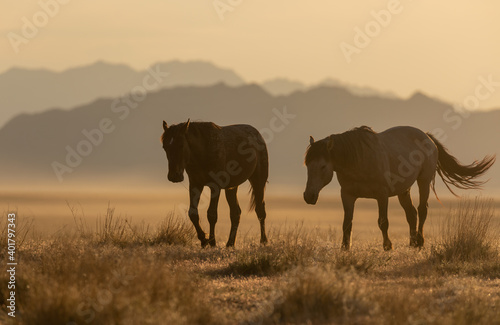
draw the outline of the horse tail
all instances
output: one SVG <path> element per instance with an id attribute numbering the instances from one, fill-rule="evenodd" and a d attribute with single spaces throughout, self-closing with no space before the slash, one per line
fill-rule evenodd
<path id="1" fill-rule="evenodd" d="M 251 198 L 250 206 L 249 210 L 251 211 L 255 210 L 256 206 L 264 201 L 264 196 L 265 188 L 267 183 L 269 170 L 269 164 L 267 147 L 265 141 L 259 133 L 257 139 L 259 147 L 256 152 L 257 165 L 253 175 L 249 179 L 251 186 L 250 190 Z"/>
<path id="2" fill-rule="evenodd" d="M 477 180 L 476 178 L 482 175 L 491 168 L 496 159 L 496 155 L 486 156 L 480 161 L 475 161 L 468 165 L 463 165 L 453 156 L 449 153 L 445 146 L 441 143 L 431 134 L 427 132 L 427 134 L 435 144 L 438 150 L 438 160 L 436 170 L 446 186 L 453 195 L 458 196 L 450 187 L 450 185 L 460 189 L 480 189 L 481 187 L 486 181 Z"/>
<path id="3" fill-rule="evenodd" d="M 251 200 L 249 210 L 250 212 L 255 210 L 257 203 L 255 192 L 255 189 L 252 185 L 250 191 L 251 196 Z"/>

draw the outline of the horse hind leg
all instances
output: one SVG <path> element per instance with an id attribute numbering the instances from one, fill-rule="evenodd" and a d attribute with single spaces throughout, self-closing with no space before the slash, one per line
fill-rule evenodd
<path id="1" fill-rule="evenodd" d="M 417 179 L 417 183 L 419 188 L 419 195 L 418 218 L 417 242 L 417 247 L 423 247 L 424 243 L 424 237 L 423 230 L 424 224 L 426 220 L 428 211 L 428 201 L 430 190 L 430 181 L 423 179 Z"/>
<path id="2" fill-rule="evenodd" d="M 263 199 L 260 203 L 257 203 L 256 208 L 256 212 L 258 219 L 260 223 L 261 237 L 260 243 L 264 245 L 267 244 L 268 240 L 266 235 L 265 224 L 266 217 L 265 202 Z"/>
<path id="3" fill-rule="evenodd" d="M 407 221 L 409 226 L 410 236 L 410 246 L 415 247 L 417 246 L 417 210 L 413 205 L 410 193 L 410 189 L 403 193 L 398 195 L 399 201 L 405 212 Z"/>
<path id="4" fill-rule="evenodd" d="M 260 223 L 261 237 L 260 243 L 265 244 L 268 242 L 265 227 L 266 213 L 264 196 L 266 181 L 266 179 L 258 178 L 253 175 L 249 180 L 252 186 L 253 198 L 255 205 L 255 211 L 257 215 L 258 219 Z"/>
<path id="5" fill-rule="evenodd" d="M 233 247 L 235 243 L 236 236 L 240 220 L 241 213 L 241 209 L 238 202 L 237 195 L 237 187 L 225 190 L 225 192 L 227 201 L 230 208 L 230 213 L 231 227 L 228 241 L 225 247 Z"/>

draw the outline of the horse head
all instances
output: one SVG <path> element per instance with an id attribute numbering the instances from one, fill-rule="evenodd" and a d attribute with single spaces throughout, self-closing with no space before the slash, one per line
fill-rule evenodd
<path id="1" fill-rule="evenodd" d="M 187 122 L 175 125 L 169 127 L 165 121 L 163 121 L 163 125 L 164 133 L 162 137 L 163 149 L 165 150 L 168 162 L 168 180 L 175 183 L 182 182 L 184 179 L 184 171 L 189 160 L 190 151 L 187 139 L 187 134 L 190 123 L 189 118 Z"/>
<path id="2" fill-rule="evenodd" d="M 331 157 L 331 152 L 334 146 L 332 137 L 328 137 L 325 139 L 315 142 L 314 138 L 311 135 L 310 140 L 310 145 L 307 150 L 306 155 L 305 162 L 307 169 L 307 182 L 305 191 L 303 195 L 306 203 L 315 205 L 317 202 L 320 190 L 332 181 L 334 170 L 333 163 Z"/>

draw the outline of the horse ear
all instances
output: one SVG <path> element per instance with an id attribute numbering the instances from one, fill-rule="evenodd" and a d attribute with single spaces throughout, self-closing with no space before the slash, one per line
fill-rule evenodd
<path id="1" fill-rule="evenodd" d="M 167 121 L 163 121 L 163 128 L 165 132 L 168 128 L 168 126 L 166 122 Z"/>
<path id="2" fill-rule="evenodd" d="M 310 139 L 310 145 L 312 145 L 315 141 L 313 137 L 311 135 L 309 141 Z"/>
<path id="3" fill-rule="evenodd" d="M 334 145 L 334 141 L 332 137 L 330 136 L 327 143 L 327 150 L 330 151 L 333 149 Z"/>
<path id="4" fill-rule="evenodd" d="M 181 129 L 184 134 L 186 134 L 190 125 L 190 119 L 188 119 L 188 121 L 183 125 L 182 129 Z"/>

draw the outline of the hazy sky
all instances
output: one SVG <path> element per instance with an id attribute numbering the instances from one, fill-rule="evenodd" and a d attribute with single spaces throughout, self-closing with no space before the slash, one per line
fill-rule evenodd
<path id="1" fill-rule="evenodd" d="M 365 85 L 407 96 L 417 90 L 460 104 L 468 96 L 475 96 L 481 107 L 500 107 L 500 3 L 492 0 L 474 1 L 420 1 L 416 0 L 388 1 L 361 1 L 231 0 L 151 0 L 145 1 L 115 0 L 99 1 L 59 0 L 26 1 L 1 1 L 3 16 L 0 22 L 0 73 L 13 66 L 46 68 L 59 70 L 100 60 L 123 63 L 142 69 L 158 61 L 203 59 L 234 70 L 247 80 L 257 82 L 276 77 L 287 77 L 312 84 L 328 77 L 359 85 Z M 360 37 L 357 48 L 354 40 L 357 28 L 366 30 L 373 36 Z M 480 88 L 476 94 L 480 76 L 499 83 Z M 36 32 L 27 27 L 23 36 L 22 26 L 35 22 L 40 26 Z M 341 45 L 352 50 L 349 63 L 341 49 Z M 52 17 L 43 13 L 41 3 L 48 3 Z M 380 15 L 378 23 L 372 12 L 391 12 L 390 16 Z M 16 43 L 18 54 L 10 43 L 14 38 Z"/>

